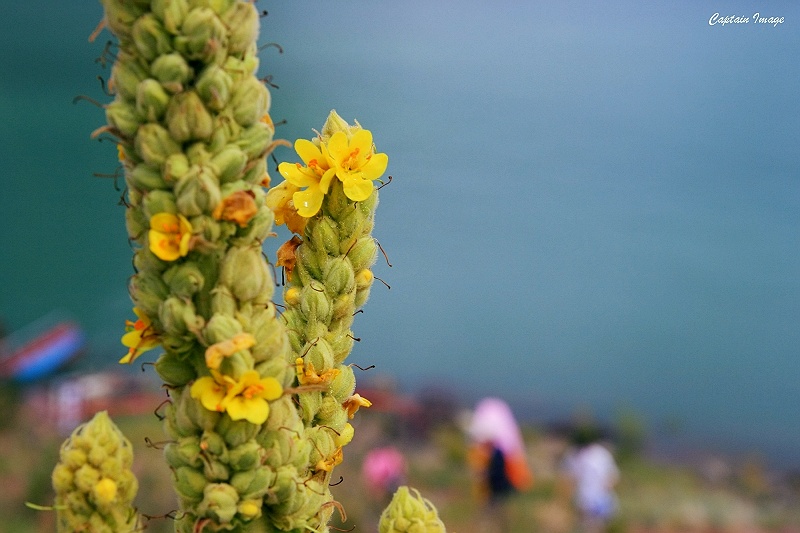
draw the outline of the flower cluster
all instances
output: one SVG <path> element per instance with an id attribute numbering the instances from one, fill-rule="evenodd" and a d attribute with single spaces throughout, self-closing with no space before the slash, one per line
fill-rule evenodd
<path id="1" fill-rule="evenodd" d="M 268 204 L 276 213 L 277 224 L 284 222 L 296 233 L 302 232 L 302 225 L 293 219 L 294 213 L 304 218 L 310 218 L 318 213 L 322 205 L 323 197 L 328 193 L 333 179 L 337 178 L 342 183 L 345 196 L 353 201 L 359 202 L 368 199 L 374 190 L 373 181 L 383 176 L 388 164 L 388 155 L 375 152 L 372 133 L 357 126 L 338 131 L 327 137 L 320 134 L 315 140 L 298 139 L 293 146 L 303 163 L 281 163 L 277 169 L 286 181 L 268 195 Z M 330 122 L 343 121 L 337 115 Z"/>

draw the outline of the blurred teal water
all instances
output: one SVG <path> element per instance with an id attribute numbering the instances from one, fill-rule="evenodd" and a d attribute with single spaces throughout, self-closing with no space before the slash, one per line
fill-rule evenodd
<path id="1" fill-rule="evenodd" d="M 282 45 L 263 49 L 261 74 L 273 76 L 273 120 L 288 120 L 277 132 L 286 139 L 313 135 L 331 108 L 373 130 L 379 150 L 389 153 L 393 183 L 382 190 L 376 233 L 393 266 L 381 263 L 376 271 L 392 288 L 376 285 L 365 314 L 358 317 L 353 362 L 395 375 L 408 388 L 439 382 L 474 397 L 495 393 L 514 401 L 521 416 L 540 420 L 587 405 L 606 417 L 625 406 L 641 413 L 652 428 L 679 419 L 688 434 L 702 434 L 713 447 L 755 449 L 800 466 L 799 382 L 800 262 L 800 105 L 796 91 L 800 83 L 800 9 L 789 1 L 768 6 L 787 21 L 779 27 L 707 25 L 715 8 L 691 3 L 669 4 L 567 2 L 555 6 L 472 0 L 456 4 L 310 1 L 264 5 L 262 41 Z M 97 368 L 117 360 L 123 320 L 131 315 L 125 284 L 132 271 L 116 180 L 93 176 L 116 172 L 115 145 L 88 138 L 103 122 L 102 110 L 85 101 L 71 102 L 80 93 L 107 103 L 97 77 L 109 74 L 96 60 L 110 34 L 86 41 L 101 16 L 99 4 L 41 2 L 23 5 L 0 23 L 0 120 L 2 289 L 0 315 L 7 329 L 18 329 L 56 308 L 77 317 L 90 335 L 89 361 Z M 731 12 L 750 13 L 751 3 L 726 3 Z"/>

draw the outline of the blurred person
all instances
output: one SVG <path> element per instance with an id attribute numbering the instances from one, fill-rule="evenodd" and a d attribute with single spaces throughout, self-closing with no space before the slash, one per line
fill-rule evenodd
<path id="1" fill-rule="evenodd" d="M 611 518 L 616 514 L 618 505 L 614 487 L 619 480 L 619 470 L 610 450 L 600 442 L 600 434 L 590 427 L 580 427 L 573 437 L 573 450 L 567 454 L 563 465 L 566 475 L 570 477 L 574 483 L 574 501 L 581 518 L 581 530 L 585 533 L 598 533 L 605 530 Z"/>
<path id="2" fill-rule="evenodd" d="M 503 504 L 511 494 L 531 488 L 533 481 L 533 476 L 527 464 L 524 445 L 519 427 L 507 403 L 497 398 L 485 398 L 478 403 L 468 425 L 467 432 L 472 442 L 468 455 L 468 462 L 476 477 L 476 495 L 484 506 L 480 522 L 482 532 L 503 532 L 508 530 L 508 519 Z"/>

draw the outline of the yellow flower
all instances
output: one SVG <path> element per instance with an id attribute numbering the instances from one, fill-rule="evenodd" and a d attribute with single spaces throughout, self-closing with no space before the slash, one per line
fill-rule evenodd
<path id="1" fill-rule="evenodd" d="M 239 351 L 250 348 L 256 344 L 256 339 L 251 333 L 237 333 L 232 338 L 213 344 L 206 349 L 205 356 L 206 366 L 210 369 L 219 369 L 223 359 L 230 356 Z"/>
<path id="2" fill-rule="evenodd" d="M 131 363 L 144 352 L 159 346 L 159 339 L 157 334 L 153 330 L 150 319 L 138 308 L 134 307 L 133 310 L 138 318 L 134 323 L 126 319 L 126 331 L 121 340 L 122 344 L 129 348 L 128 353 L 118 361 L 120 363 Z"/>
<path id="3" fill-rule="evenodd" d="M 295 143 L 295 149 L 306 166 L 296 163 L 281 163 L 278 168 L 279 173 L 290 183 L 299 188 L 306 188 L 301 191 L 294 192 L 292 196 L 293 202 L 300 216 L 307 218 L 314 216 L 321 208 L 323 197 L 327 193 L 331 182 L 336 173 L 335 169 L 330 167 L 327 155 L 327 150 L 324 144 L 319 147 L 309 140 L 299 138 Z"/>
<path id="4" fill-rule="evenodd" d="M 261 379 L 257 371 L 252 370 L 244 373 L 239 381 L 228 391 L 225 408 L 232 420 L 239 420 L 244 419 L 254 424 L 259 425 L 265 422 L 269 414 L 268 400 L 275 400 L 281 397 L 283 390 L 276 378 L 269 376 Z"/>
<path id="5" fill-rule="evenodd" d="M 173 261 L 188 254 L 190 241 L 192 234 L 192 227 L 188 220 L 182 215 L 177 215 L 169 213 L 159 213 L 152 216 L 150 220 L 149 243 L 150 250 L 158 257 L 165 261 Z"/>
<path id="6" fill-rule="evenodd" d="M 329 163 L 335 170 L 336 175 L 343 184 L 345 195 L 353 201 L 364 201 L 372 194 L 373 188 L 372 180 L 378 179 L 386 170 L 388 163 L 388 156 L 384 153 L 374 153 L 372 133 L 368 130 L 360 129 L 355 132 L 349 140 L 344 132 L 335 132 L 328 141 L 327 148 Z"/>
<path id="7" fill-rule="evenodd" d="M 269 414 L 269 401 L 279 398 L 283 393 L 282 385 L 273 377 L 261 378 L 257 371 L 253 370 L 246 371 L 238 381 L 211 369 L 212 376 L 201 377 L 192 384 L 190 391 L 192 397 L 200 400 L 201 404 L 208 410 L 220 412 L 226 411 L 232 420 L 246 420 L 257 425 L 264 424 Z"/>
<path id="8" fill-rule="evenodd" d="M 265 201 L 266 205 L 272 210 L 275 216 L 275 224 L 280 225 L 285 224 L 290 231 L 298 234 L 302 234 L 307 223 L 307 219 L 299 215 L 297 210 L 293 201 L 293 195 L 301 189 L 288 181 L 285 181 L 280 184 L 270 189 L 267 193 Z"/>
<path id="9" fill-rule="evenodd" d="M 370 407 L 373 403 L 356 393 L 351 396 L 343 403 L 343 407 L 347 412 L 350 419 L 353 419 L 355 414 L 360 407 Z"/>

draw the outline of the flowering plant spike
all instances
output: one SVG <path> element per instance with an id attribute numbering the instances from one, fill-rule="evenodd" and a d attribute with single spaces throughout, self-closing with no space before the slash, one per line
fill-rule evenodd
<path id="1" fill-rule="evenodd" d="M 61 446 L 60 459 L 52 474 L 52 483 L 56 494 L 55 505 L 57 512 L 57 529 L 59 533 L 70 533 L 78 531 L 90 531 L 98 533 L 132 532 L 138 529 L 139 519 L 132 503 L 138 488 L 138 483 L 131 470 L 133 455 L 131 444 L 109 418 L 106 411 L 98 412 L 89 422 L 79 426 Z"/>
<path id="2" fill-rule="evenodd" d="M 343 363 L 353 347 L 352 319 L 366 301 L 374 278 L 371 268 L 378 250 L 371 233 L 378 196 L 374 182 L 385 172 L 389 157 L 375 150 L 372 133 L 332 112 L 316 138 L 298 140 L 294 146 L 303 163 L 281 163 L 277 169 L 286 180 L 270 190 L 265 158 L 284 141 L 274 140 L 268 88 L 257 78 L 259 15 L 252 2 L 241 0 L 100 0 L 105 10 L 104 24 L 119 40 L 108 86 L 116 98 L 105 107 L 108 124 L 95 132 L 115 136 L 127 187 L 125 223 L 134 251 L 134 274 L 128 283 L 135 319 L 126 320 L 121 363 L 130 364 L 154 348 L 161 352 L 154 366 L 171 394 L 163 413 L 168 440 L 164 452 L 180 505 L 175 520 L 176 533 L 228 531 L 239 533 L 328 532 L 327 521 L 338 506 L 329 489 L 330 476 L 355 432 L 349 420 L 370 402 L 356 393 L 353 370 Z M 53 476 L 61 531 L 131 531 L 140 526 L 131 502 L 138 486 L 130 471 L 130 445 L 102 412 L 67 441 Z M 288 283 L 282 293 L 286 309 L 280 316 L 272 300 L 275 283 L 262 251 L 262 243 L 271 233 L 273 223 L 285 224 L 295 235 L 276 252 Z"/>

